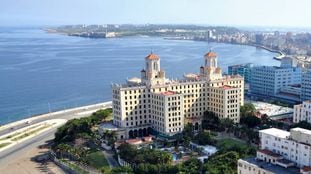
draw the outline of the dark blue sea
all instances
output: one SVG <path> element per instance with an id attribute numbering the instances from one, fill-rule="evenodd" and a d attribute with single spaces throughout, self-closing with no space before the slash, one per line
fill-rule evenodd
<path id="1" fill-rule="evenodd" d="M 203 63 L 203 55 L 211 49 L 217 52 L 220 66 L 226 71 L 228 65 L 247 63 L 252 63 L 260 65 L 279 65 L 279 62 L 273 59 L 274 53 L 248 46 L 235 45 L 194 41 L 166 40 L 162 38 L 146 37 L 135 37 L 104 39 L 93 39 L 67 36 L 58 34 L 50 34 L 46 33 L 39 28 L 0 28 L 0 124 L 14 121 L 37 114 L 48 112 L 50 102 L 51 110 L 53 111 L 111 100 L 111 83 L 122 83 L 128 78 L 140 75 L 140 71 L 144 65 L 144 57 L 149 54 L 151 50 L 160 56 L 162 69 L 165 69 L 167 76 L 171 78 L 180 78 L 184 73 L 193 72 L 198 72 L 199 68 Z"/>

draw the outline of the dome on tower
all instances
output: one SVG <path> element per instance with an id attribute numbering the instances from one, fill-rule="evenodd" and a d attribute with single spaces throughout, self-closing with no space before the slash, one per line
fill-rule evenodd
<path id="1" fill-rule="evenodd" d="M 204 55 L 204 57 L 209 58 L 213 57 L 217 57 L 217 54 L 214 52 L 210 51 Z"/>
<path id="2" fill-rule="evenodd" d="M 160 59 L 159 56 L 155 55 L 157 54 L 152 53 L 150 54 L 146 57 L 144 58 L 151 60 L 159 60 Z"/>

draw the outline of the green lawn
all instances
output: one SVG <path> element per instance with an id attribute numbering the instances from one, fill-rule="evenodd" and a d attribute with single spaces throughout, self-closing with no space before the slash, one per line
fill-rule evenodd
<path id="1" fill-rule="evenodd" d="M 247 146 L 247 144 L 243 142 L 233 139 L 229 138 L 225 138 L 217 141 L 217 145 L 218 147 L 229 148 L 235 146 Z"/>
<path id="2" fill-rule="evenodd" d="M 238 152 L 241 155 L 245 156 L 254 155 L 256 151 L 256 148 L 244 142 L 239 141 L 234 139 L 228 138 L 224 138 L 226 139 L 221 139 L 217 141 L 217 145 L 216 145 L 219 151 L 223 152 L 234 151 Z"/>
<path id="3" fill-rule="evenodd" d="M 97 169 L 100 169 L 104 167 L 109 167 L 109 165 L 104 155 L 101 151 L 96 151 L 98 152 L 93 152 L 87 155 L 86 159 L 89 164 Z"/>

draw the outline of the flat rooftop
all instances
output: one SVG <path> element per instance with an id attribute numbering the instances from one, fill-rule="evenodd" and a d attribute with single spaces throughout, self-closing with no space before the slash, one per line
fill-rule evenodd
<path id="1" fill-rule="evenodd" d="M 267 134 L 280 138 L 288 138 L 290 136 L 290 132 L 275 128 L 270 128 L 262 130 L 261 130 L 258 132 Z"/>
<path id="2" fill-rule="evenodd" d="M 302 133 L 303 134 L 311 135 L 311 130 L 309 130 L 297 127 L 298 128 L 292 128 L 291 131 L 297 131 Z"/>
<path id="3" fill-rule="evenodd" d="M 288 107 L 284 107 L 268 103 L 255 101 L 251 101 L 251 102 L 259 113 L 261 114 L 265 114 L 269 116 L 269 117 L 274 116 L 286 114 L 290 114 L 294 112 L 294 109 Z"/>
<path id="4" fill-rule="evenodd" d="M 281 159 L 277 160 L 277 162 L 288 165 L 288 164 L 292 164 L 295 162 L 285 159 Z"/>
<path id="5" fill-rule="evenodd" d="M 300 170 L 296 167 L 292 167 L 284 168 L 280 166 L 271 164 L 272 163 L 267 163 L 263 161 L 259 160 L 258 160 L 254 157 L 251 158 L 241 159 L 248 162 L 261 168 L 276 174 L 300 174 Z"/>

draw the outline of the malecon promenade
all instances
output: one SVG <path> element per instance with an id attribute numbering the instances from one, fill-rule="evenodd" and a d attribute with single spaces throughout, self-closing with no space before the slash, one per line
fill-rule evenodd
<path id="1" fill-rule="evenodd" d="M 0 142 L 12 142 L 6 147 L 0 147 L 0 171 L 6 171 L 9 173 L 40 173 L 40 166 L 32 160 L 32 158 L 41 154 L 46 153 L 46 149 L 42 151 L 39 147 L 43 145 L 48 141 L 53 139 L 57 128 L 65 123 L 70 119 L 79 118 L 91 115 L 94 112 L 101 109 L 111 108 L 111 101 L 107 102 L 101 103 L 63 110 L 44 114 L 21 120 L 4 125 L 0 127 Z M 28 130 L 30 132 L 37 131 L 36 132 L 26 137 L 14 141 L 14 138 L 7 139 L 7 137 L 13 137 L 18 134 L 22 134 L 27 133 Z M 45 166 L 51 170 L 50 172 L 60 172 L 60 169 L 51 163 Z M 41 129 L 38 131 L 35 130 Z"/>

